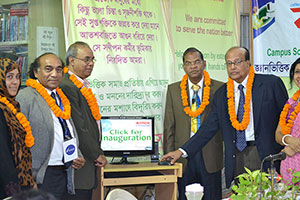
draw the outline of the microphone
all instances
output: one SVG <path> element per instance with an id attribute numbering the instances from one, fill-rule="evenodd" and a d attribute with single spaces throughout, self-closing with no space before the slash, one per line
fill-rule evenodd
<path id="1" fill-rule="evenodd" d="M 259 197 L 261 197 L 258 199 L 262 199 L 262 195 L 263 191 L 262 186 L 262 179 L 263 165 L 265 161 L 270 161 L 271 163 L 271 177 L 273 177 L 274 177 L 275 170 L 274 165 L 274 161 L 279 160 L 284 160 L 286 158 L 286 154 L 285 152 L 281 152 L 276 154 L 271 155 L 271 154 L 263 159 L 261 163 L 260 176 L 260 193 Z M 271 183 L 271 190 L 274 190 L 272 189 L 274 186 L 274 179 L 272 178 Z"/>
<path id="2" fill-rule="evenodd" d="M 285 152 L 281 152 L 276 154 L 270 155 L 264 158 L 265 161 L 269 161 L 284 160 L 286 157 L 286 153 Z"/>

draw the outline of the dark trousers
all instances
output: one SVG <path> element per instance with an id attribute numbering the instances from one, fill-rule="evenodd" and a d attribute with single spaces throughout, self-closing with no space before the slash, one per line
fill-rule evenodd
<path id="1" fill-rule="evenodd" d="M 67 192 L 67 174 L 64 168 L 64 166 L 59 166 L 51 167 L 53 166 L 48 166 L 45 173 L 44 179 L 42 184 L 38 185 L 38 188 L 43 191 L 53 194 L 58 200 L 60 199 L 64 199 L 62 198 Z"/>
<path id="2" fill-rule="evenodd" d="M 71 195 L 69 194 L 65 195 L 63 199 L 66 200 L 91 200 L 92 198 L 92 190 L 84 190 L 76 189 L 75 191 L 75 195 Z"/>
<path id="3" fill-rule="evenodd" d="M 186 200 L 185 191 L 185 186 L 195 183 L 200 183 L 204 188 L 204 195 L 202 199 L 205 200 L 218 200 L 222 199 L 221 175 L 221 171 L 214 173 L 208 173 L 205 167 L 205 166 L 202 155 L 202 151 L 199 151 L 193 158 L 189 158 L 188 161 L 185 172 L 182 178 L 179 178 L 178 183 L 179 196 L 179 200 Z"/>
<path id="4" fill-rule="evenodd" d="M 241 152 L 236 148 L 235 152 L 236 156 L 235 163 L 234 176 L 235 180 L 237 176 L 243 173 L 246 173 L 245 167 L 252 171 L 255 170 L 260 169 L 261 161 L 257 150 L 256 145 L 252 145 L 254 146 L 248 146 Z"/>

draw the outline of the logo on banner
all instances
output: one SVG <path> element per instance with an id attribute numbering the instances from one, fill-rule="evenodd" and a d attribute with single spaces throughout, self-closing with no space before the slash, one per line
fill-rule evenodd
<path id="1" fill-rule="evenodd" d="M 294 3 L 290 5 L 290 8 L 292 12 L 296 13 L 300 13 L 300 3 Z M 300 18 L 298 18 L 294 23 L 297 27 L 298 28 L 300 29 Z"/>
<path id="2" fill-rule="evenodd" d="M 275 0 L 260 0 L 262 1 L 253 0 L 253 11 L 252 15 L 253 19 L 253 37 L 255 38 L 261 34 L 271 26 L 275 21 Z"/>

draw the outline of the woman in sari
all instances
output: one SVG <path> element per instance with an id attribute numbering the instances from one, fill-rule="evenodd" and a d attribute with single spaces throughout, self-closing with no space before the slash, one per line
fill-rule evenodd
<path id="1" fill-rule="evenodd" d="M 300 111 L 299 95 L 300 97 L 300 57 L 291 65 L 289 79 L 290 77 L 290 84 L 294 83 L 299 88 L 289 100 L 286 103 L 281 113 L 280 118 L 279 124 L 276 131 L 276 142 L 286 147 L 283 150 L 287 156 L 285 160 L 281 161 L 281 166 L 280 168 L 283 179 L 290 181 L 292 177 L 292 172 L 300 171 L 300 113 L 298 116 L 298 112 Z"/>

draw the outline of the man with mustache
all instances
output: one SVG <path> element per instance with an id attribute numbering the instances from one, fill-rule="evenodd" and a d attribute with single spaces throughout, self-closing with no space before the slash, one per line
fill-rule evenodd
<path id="1" fill-rule="evenodd" d="M 78 150 L 77 135 L 75 127 L 70 117 L 71 113 L 70 103 L 62 91 L 58 87 L 62 79 L 63 63 L 54 53 L 45 53 L 34 60 L 30 67 L 29 74 L 30 78 L 26 83 L 27 87 L 20 91 L 16 98 L 20 105 L 21 111 L 26 117 L 30 123 L 33 135 L 35 139 L 35 145 L 31 148 L 33 175 L 38 185 L 39 189 L 53 194 L 58 199 L 63 199 L 66 194 L 75 192 L 74 183 L 74 169 L 79 169 L 84 165 L 85 161 L 82 156 L 75 157 L 77 152 L 81 154 Z M 63 152 L 69 151 L 69 155 Z"/>
<path id="2" fill-rule="evenodd" d="M 180 147 L 191 137 L 195 134 L 207 118 L 212 106 L 212 97 L 215 92 L 223 83 L 209 78 L 209 74 L 205 71 L 206 64 L 202 52 L 195 48 L 188 48 L 183 54 L 183 68 L 186 74 L 183 78 L 183 80 L 172 84 L 168 86 L 166 105 L 164 119 L 164 135 L 163 139 L 164 143 L 164 153 L 167 153 Z M 204 195 L 203 200 L 213 200 L 221 198 L 221 170 L 223 167 L 223 147 L 221 133 L 219 132 L 203 149 L 203 151 L 199 151 L 196 156 L 188 159 L 188 163 L 186 165 L 186 159 L 180 159 L 184 166 L 184 170 L 183 177 L 178 180 L 179 198 L 181 200 L 185 200 L 185 186 L 194 183 L 201 183 L 204 187 Z M 196 110 L 191 110 L 194 104 Z M 197 91 L 192 90 L 197 87 Z"/>

